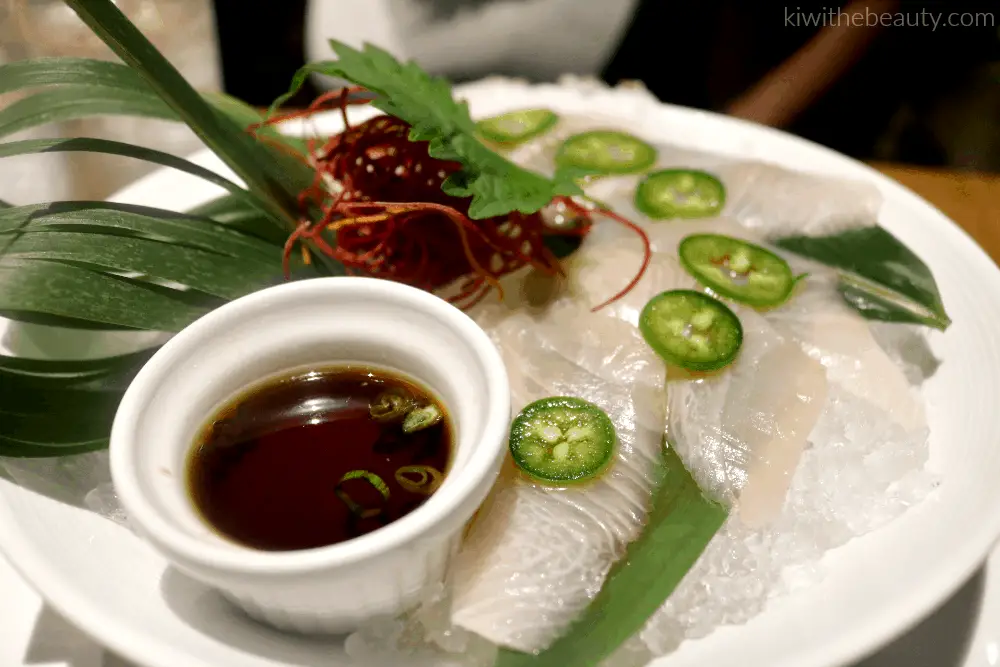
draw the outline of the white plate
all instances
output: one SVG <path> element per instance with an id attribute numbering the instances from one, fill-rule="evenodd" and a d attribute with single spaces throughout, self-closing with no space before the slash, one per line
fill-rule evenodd
<path id="1" fill-rule="evenodd" d="M 987 565 L 931 616 L 913 628 L 905 635 L 852 667 L 995 667 L 1000 661 L 1000 549 L 995 549 Z M 0 559 L 0 651 L 0 665 L 6 667 L 82 667 L 140 667 L 134 663 L 125 661 L 105 651 L 89 637 L 42 604 L 38 596 Z"/>
<path id="2" fill-rule="evenodd" d="M 931 466 L 945 476 L 938 494 L 886 528 L 854 542 L 830 555 L 831 573 L 822 585 L 779 601 L 747 625 L 721 629 L 703 640 L 689 643 L 657 666 L 834 667 L 859 658 L 921 618 L 965 581 L 984 560 L 1000 531 L 1000 409 L 1000 342 L 1000 272 L 976 244 L 941 213 L 909 191 L 862 164 L 812 144 L 778 132 L 709 113 L 659 105 L 642 92 L 584 85 L 531 87 L 491 79 L 463 89 L 477 116 L 528 105 L 552 107 L 560 111 L 617 114 L 633 132 L 663 141 L 750 158 L 764 159 L 794 168 L 868 180 L 878 185 L 886 200 L 880 221 L 930 264 L 954 323 L 946 334 L 930 333 L 931 348 L 945 362 L 925 387 L 932 436 Z M 335 642 L 303 639 L 269 632 L 237 615 L 214 594 L 165 569 L 163 561 L 127 530 L 84 510 L 0 481 L 0 547 L 12 563 L 61 613 L 116 652 L 149 667 L 346 667 Z M 116 199 L 180 210 L 213 197 L 219 191 L 192 177 L 165 171 L 137 182 Z M 200 154 L 195 161 L 228 173 L 212 155 Z M 335 118 L 321 129 L 336 131 Z"/>

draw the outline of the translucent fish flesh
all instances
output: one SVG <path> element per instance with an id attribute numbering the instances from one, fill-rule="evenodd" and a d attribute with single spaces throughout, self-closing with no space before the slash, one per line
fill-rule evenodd
<path id="1" fill-rule="evenodd" d="M 636 325 L 641 309 L 653 295 L 668 289 L 696 287 L 676 259 L 670 242 L 656 241 L 669 250 L 656 252 L 645 276 L 627 296 L 595 314 L 590 309 L 614 293 L 641 259 L 641 245 L 635 238 L 610 233 L 598 244 L 588 242 L 567 266 L 571 277 L 563 295 L 542 308 L 497 313 L 503 306 L 482 309 L 475 315 L 495 340 L 508 365 L 515 409 L 544 396 L 570 394 L 590 400 L 606 410 L 615 422 L 621 445 L 615 466 L 605 476 L 585 486 L 554 490 L 517 476 L 501 481 L 489 508 L 479 514 L 455 566 L 453 622 L 504 646 L 526 651 L 544 648 L 559 636 L 597 593 L 610 567 L 642 529 L 655 480 L 657 458 L 664 438 L 665 403 L 669 394 L 673 424 L 675 408 L 685 425 L 674 433 L 678 450 L 714 495 L 736 505 L 747 521 L 763 522 L 779 513 L 793 472 L 825 399 L 826 380 L 822 366 L 775 332 L 762 317 L 740 312 L 747 320 L 745 350 L 731 372 L 714 379 L 678 378 L 665 383 L 667 368 L 644 341 Z M 683 404 L 692 397 L 712 410 L 693 411 Z"/>

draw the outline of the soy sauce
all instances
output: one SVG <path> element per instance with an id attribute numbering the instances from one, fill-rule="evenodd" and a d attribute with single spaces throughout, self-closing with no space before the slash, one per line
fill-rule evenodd
<path id="1" fill-rule="evenodd" d="M 272 379 L 225 405 L 200 432 L 188 462 L 188 485 L 191 498 L 204 520 L 226 539 L 262 551 L 300 550 L 332 545 L 369 533 L 398 520 L 420 506 L 441 484 L 451 456 L 453 433 L 443 405 L 425 388 L 381 370 L 357 367 L 343 367 L 310 371 Z"/>

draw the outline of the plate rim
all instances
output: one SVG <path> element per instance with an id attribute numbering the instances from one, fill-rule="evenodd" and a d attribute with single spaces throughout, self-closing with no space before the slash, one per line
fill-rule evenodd
<path id="1" fill-rule="evenodd" d="M 983 563 L 1000 538 L 1000 500 L 998 496 L 997 511 L 979 520 L 980 529 L 956 548 L 947 562 L 935 570 L 935 574 L 893 602 L 893 614 L 882 614 L 877 622 L 855 626 L 832 641 L 813 645 L 811 649 L 774 663 L 771 667 L 832 667 L 850 664 L 865 657 L 914 626 L 963 585 Z M 106 613 L 74 590 L 71 574 L 45 565 L 47 559 L 27 539 L 13 540 L 8 536 L 19 533 L 18 523 L 7 505 L 0 503 L 0 532 L 6 536 L 0 543 L 0 552 L 11 566 L 45 602 L 104 646 L 143 667 L 175 667 L 178 663 L 191 667 L 217 667 L 190 655 L 183 655 L 168 642 L 158 640 L 154 633 L 143 633 L 121 624 L 119 616 Z M 974 259 L 977 269 L 992 271 L 995 287 L 1000 295 L 1000 272 L 997 265 L 967 231 L 918 194 L 869 165 L 811 141 L 765 126 L 713 112 L 660 102 L 647 93 L 639 92 L 649 100 L 643 103 L 660 111 L 667 111 L 696 124 L 707 123 L 723 127 L 732 136 L 753 137 L 763 144 L 779 143 L 823 154 L 826 160 L 836 162 L 878 187 L 884 198 L 889 196 L 909 206 L 925 210 L 937 218 L 938 226 L 951 235 L 951 243 L 969 262 Z M 508 85 L 542 91 L 555 89 L 563 94 L 579 94 L 581 104 L 588 94 L 632 96 L 636 91 L 627 87 L 601 87 L 592 91 L 566 89 L 565 82 L 557 84 L 530 84 L 522 81 L 493 77 L 455 88 L 464 97 L 495 85 Z M 117 191 L 108 200 L 132 197 L 151 188 L 169 168 L 160 168 Z M 187 156 L 194 163 L 212 162 L 217 159 L 209 149 L 205 148 Z M 651 662 L 650 667 L 660 667 L 669 655 Z M 516 108 L 508 101 L 496 106 L 503 108 Z"/>

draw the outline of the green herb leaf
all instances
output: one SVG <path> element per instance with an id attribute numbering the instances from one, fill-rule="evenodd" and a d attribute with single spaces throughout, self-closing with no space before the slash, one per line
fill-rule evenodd
<path id="1" fill-rule="evenodd" d="M 209 219 L 225 227 L 260 239 L 280 247 L 284 245 L 287 235 L 275 226 L 270 218 L 270 214 L 258 205 L 244 197 L 227 194 L 186 211 L 186 215 L 197 218 Z"/>
<path id="2" fill-rule="evenodd" d="M 169 62 L 110 0 L 66 0 L 66 4 L 129 66 L 146 81 L 147 85 L 227 164 L 268 207 L 277 218 L 285 221 L 287 232 L 295 228 L 300 213 L 296 195 L 311 184 L 314 172 L 303 162 L 281 154 L 250 137 L 238 126 L 211 107 Z M 319 258 L 335 271 L 343 271 L 339 263 L 324 255 Z"/>
<path id="3" fill-rule="evenodd" d="M 283 254 L 287 236 L 270 223 L 267 213 L 245 198 L 226 195 L 187 211 L 190 216 L 209 219 L 221 225 L 272 244 Z M 289 278 L 293 280 L 318 277 L 326 274 L 317 264 L 311 261 L 307 264 L 300 253 L 292 253 L 288 260 Z"/>
<path id="4" fill-rule="evenodd" d="M 250 194 L 240 186 L 210 170 L 168 153 L 121 142 L 96 138 L 70 138 L 68 139 L 42 139 L 0 143 L 0 158 L 21 155 L 38 153 L 81 152 L 100 153 L 138 159 L 186 172 L 210 182 L 246 199 L 251 199 Z"/>
<path id="5" fill-rule="evenodd" d="M 56 447 L 88 445 L 107 440 L 120 397 L 104 404 L 85 410 L 69 405 L 61 406 L 58 412 L 58 419 L 53 419 L 52 414 L 14 414 L 0 409 L 0 417 L 4 424 L 4 438 L 34 445 Z"/>
<path id="6" fill-rule="evenodd" d="M 0 138 L 28 129 L 44 125 L 95 116 L 113 116 L 120 115 L 137 116 L 169 120 L 174 120 L 176 116 L 172 110 L 159 99 L 145 91 L 134 91 L 121 89 L 68 86 L 38 92 L 15 102 L 0 111 Z"/>
<path id="7" fill-rule="evenodd" d="M 7 247 L 4 256 L 16 259 L 40 259 L 67 262 L 122 273 L 138 273 L 148 278 L 176 283 L 222 299 L 235 299 L 275 283 L 282 278 L 280 263 L 261 262 L 256 256 L 234 258 L 203 250 L 142 238 L 114 237 L 97 233 L 43 231 L 22 234 Z"/>
<path id="8" fill-rule="evenodd" d="M 255 108 L 232 96 L 220 93 L 202 93 L 203 97 L 216 109 L 235 122 L 240 127 L 245 129 L 264 121 L 266 116 Z M 306 156 L 309 152 L 306 138 L 282 134 L 276 126 L 260 125 L 257 129 L 256 133 L 258 137 L 265 137 L 274 142 L 279 142 L 299 155 Z"/>
<path id="9" fill-rule="evenodd" d="M 105 97 L 119 99 L 119 104 L 111 114 L 149 116 L 172 121 L 180 121 L 174 110 L 164 103 L 135 70 L 123 64 L 90 59 L 66 57 L 53 57 L 17 61 L 0 66 L 0 93 L 57 85 L 74 87 L 73 94 L 84 100 L 95 100 L 91 104 L 76 108 L 71 105 L 57 111 L 62 121 L 94 115 L 108 115 L 107 107 L 98 103 Z M 202 93 L 203 98 L 242 129 L 263 121 L 263 115 L 254 108 L 231 96 L 218 93 Z M 281 134 L 275 127 L 262 127 L 258 133 L 304 156 L 307 151 L 305 140 Z M 53 101 L 62 106 L 66 95 L 50 92 L 39 101 L 25 108 L 25 122 L 31 122 L 30 111 L 38 105 Z M 40 125 L 53 121 L 52 116 L 34 117 L 35 124 Z M 137 96 L 145 95 L 147 100 L 139 100 Z"/>
<path id="10" fill-rule="evenodd" d="M 867 319 L 920 324 L 944 331 L 952 323 L 946 312 L 935 280 L 927 265 L 916 255 L 885 229 L 879 226 L 869 226 L 821 237 L 794 236 L 771 240 L 773 244 L 788 251 L 840 270 L 841 274 L 841 292 L 847 302 Z"/>
<path id="11" fill-rule="evenodd" d="M 471 117 L 466 103 L 454 100 L 450 83 L 442 78 L 430 76 L 413 62 L 401 63 L 387 52 L 367 43 L 360 51 L 332 39 L 331 45 L 339 60 L 307 65 L 295 75 L 290 92 L 278 99 L 271 107 L 272 111 L 297 92 L 310 73 L 317 72 L 345 79 L 374 93 L 373 106 L 410 124 L 410 141 L 428 141 L 428 152 L 432 157 L 461 163 L 464 168 L 446 180 L 442 187 L 449 195 L 472 198 L 469 214 L 474 219 L 505 215 L 515 211 L 527 214 L 536 212 L 558 195 L 583 195 L 582 191 L 572 177 L 562 174 L 550 179 L 521 167 L 486 147 L 477 137 L 477 126 Z"/>
<path id="12" fill-rule="evenodd" d="M 4 432 L 0 439 L 0 456 L 33 457 L 65 456 L 105 448 L 115 412 L 131 379 L 157 348 L 134 353 L 97 359 L 79 360 L 32 359 L 0 355 L 0 418 L 4 425 Z"/>
<path id="13" fill-rule="evenodd" d="M 115 88 L 125 90 L 145 90 L 152 93 L 143 79 L 132 69 L 122 64 L 100 60 L 68 57 L 42 57 L 33 59 L 15 61 L 0 66 L 0 94 L 26 89 L 55 85 L 97 86 L 105 88 Z"/>
<path id="14" fill-rule="evenodd" d="M 137 367 L 145 363 L 152 354 L 153 350 L 148 349 L 142 351 L 109 357 L 90 359 L 41 359 L 0 355 L 0 377 L 5 378 L 2 387 L 6 388 L 15 380 L 36 385 L 52 382 L 52 387 L 64 389 L 85 387 L 93 390 L 95 383 L 110 386 L 124 387 L 116 382 L 122 378 L 129 379 Z M 109 377 L 113 381 L 108 385 Z M 6 400 L 0 403 L 6 405 Z"/>
<path id="15" fill-rule="evenodd" d="M 645 529 L 640 537 L 628 547 L 625 557 L 612 569 L 601 590 L 580 619 L 572 625 L 568 632 L 538 656 L 502 649 L 495 667 L 596 667 L 622 644 L 642 628 L 648 620 L 673 592 L 726 520 L 728 513 L 725 508 L 707 499 L 685 468 L 673 448 L 668 446 L 663 456 L 664 471 Z"/>
<path id="16" fill-rule="evenodd" d="M 5 437 L 0 434 L 0 456 L 20 458 L 45 458 L 62 457 L 80 454 L 108 448 L 108 438 L 86 443 L 81 443 L 70 446 L 50 446 L 24 442 Z"/>
<path id="17" fill-rule="evenodd" d="M 248 259 L 255 256 L 260 261 L 280 266 L 281 250 L 278 246 L 222 226 L 205 219 L 148 207 L 110 202 L 71 201 L 13 207 L 0 210 L 0 251 L 12 241 L 9 237 L 5 242 L 4 236 L 35 231 L 100 231 L 106 234 L 133 235 L 198 248 L 229 257 Z"/>
<path id="18" fill-rule="evenodd" d="M 111 276 L 80 267 L 51 261 L 5 258 L 0 259 L 0 313 L 13 319 L 49 323 L 61 320 L 92 322 L 121 328 L 160 331 L 178 331 L 210 310 L 211 306 L 199 305 L 185 293 L 117 276 Z M 53 316 L 57 319 L 32 318 L 33 314 Z"/>

